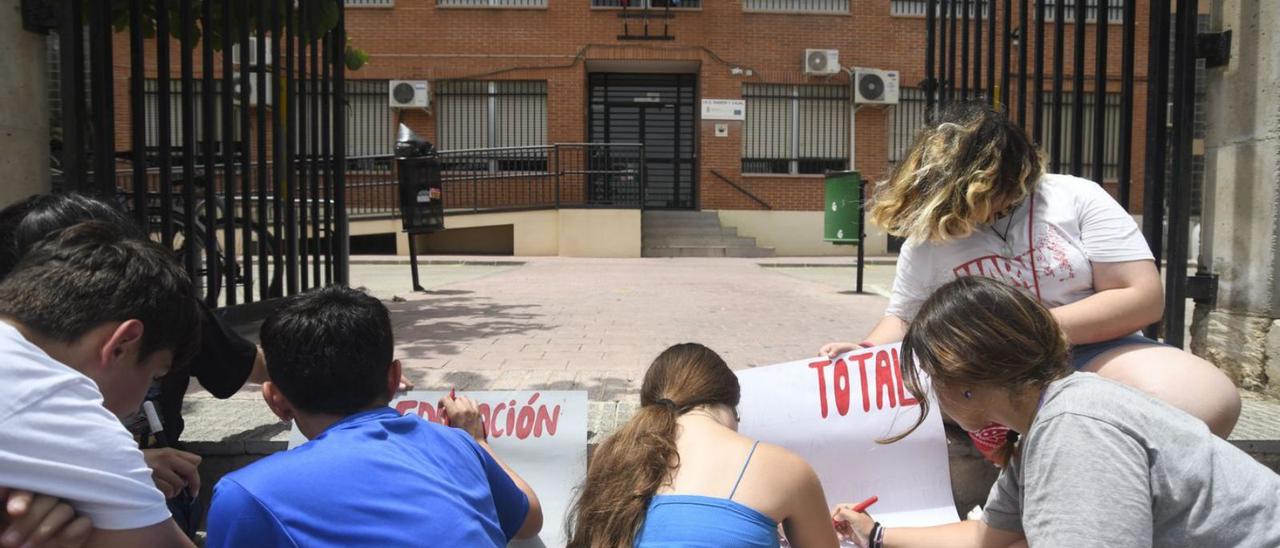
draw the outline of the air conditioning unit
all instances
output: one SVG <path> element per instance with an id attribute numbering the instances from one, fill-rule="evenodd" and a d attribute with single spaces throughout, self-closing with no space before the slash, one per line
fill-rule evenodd
<path id="1" fill-rule="evenodd" d="M 248 93 L 250 106 L 259 106 L 259 95 L 258 97 L 259 82 L 264 81 L 268 83 L 265 92 L 266 106 L 272 106 L 274 97 L 273 88 L 270 84 L 271 80 L 271 74 L 264 75 L 263 80 L 259 80 L 259 74 L 251 72 L 248 76 Z M 241 74 L 237 73 L 233 77 L 233 85 L 232 90 L 234 103 L 240 106 L 241 100 L 242 86 L 244 82 Z"/>
<path id="2" fill-rule="evenodd" d="M 854 103 L 859 104 L 878 104 L 891 105 L 899 103 L 899 75 L 898 71 L 859 68 L 854 68 Z"/>
<path id="3" fill-rule="evenodd" d="M 389 103 L 392 108 L 427 108 L 430 102 L 429 87 L 428 82 L 424 80 L 390 80 L 389 85 Z"/>
<path id="4" fill-rule="evenodd" d="M 257 37 L 250 37 L 248 43 L 249 66 L 256 67 L 258 63 L 259 47 L 260 45 L 265 48 L 263 53 L 266 66 L 272 65 L 271 38 L 266 38 L 260 43 Z M 233 44 L 231 52 L 233 63 L 238 65 L 241 60 L 241 44 Z"/>
<path id="5" fill-rule="evenodd" d="M 804 74 L 817 75 L 830 75 L 839 73 L 841 69 L 839 61 L 839 57 L 838 50 L 828 49 L 805 49 Z"/>

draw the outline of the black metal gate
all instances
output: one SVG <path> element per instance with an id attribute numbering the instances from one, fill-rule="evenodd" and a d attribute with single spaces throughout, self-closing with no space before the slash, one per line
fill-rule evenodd
<path id="1" fill-rule="evenodd" d="M 927 112 L 951 101 L 981 99 L 1000 106 L 1036 138 L 1049 157 L 1049 171 L 1114 182 L 1118 201 L 1129 210 L 1134 124 L 1142 124 L 1146 131 L 1143 182 L 1143 230 L 1159 264 L 1165 263 L 1166 302 L 1164 324 L 1147 330 L 1175 346 L 1184 345 L 1185 299 L 1210 300 L 1214 294 L 1212 279 L 1206 272 L 1187 278 L 1191 190 L 1192 128 L 1197 60 L 1197 0 L 1154 0 L 1148 3 L 1148 37 L 1144 116 L 1135 110 L 1135 63 L 1138 2 L 1134 0 L 916 0 L 924 6 L 927 39 L 924 52 L 925 79 L 921 84 Z M 1119 47 L 1120 56 L 1118 83 L 1109 83 L 1108 54 Z M 1112 36 L 1112 25 L 1118 25 L 1119 37 Z"/>
<path id="2" fill-rule="evenodd" d="M 644 208 L 693 209 L 698 207 L 696 77 L 692 74 L 630 74 L 594 73 L 589 76 L 590 98 L 588 121 L 588 140 L 592 143 L 639 143 L 644 145 L 645 158 Z M 587 186 L 588 202 L 608 203 L 615 193 L 612 179 L 602 178 Z"/>
<path id="3" fill-rule="evenodd" d="M 120 202 L 153 238 L 176 251 L 211 306 L 231 306 L 269 299 L 323 285 L 348 282 L 347 217 L 344 196 L 345 118 L 344 58 L 346 51 L 343 2 L 336 0 L 95 0 L 91 2 L 66 0 L 55 2 L 59 52 L 62 150 L 58 189 L 81 191 Z M 113 52 L 114 24 L 128 35 L 127 56 Z M 128 138 L 116 138 L 117 109 L 128 112 Z M 116 78 L 128 79 L 127 97 L 115 97 L 113 90 Z"/>

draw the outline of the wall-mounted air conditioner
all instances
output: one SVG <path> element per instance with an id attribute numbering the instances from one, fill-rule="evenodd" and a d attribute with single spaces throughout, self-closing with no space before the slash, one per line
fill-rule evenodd
<path id="1" fill-rule="evenodd" d="M 427 108 L 430 102 L 429 85 L 426 80 L 390 80 L 389 85 L 389 103 L 392 108 Z"/>
<path id="2" fill-rule="evenodd" d="M 899 104 L 899 71 L 859 68 L 854 68 L 854 103 L 859 104 L 882 104 L 886 105 Z"/>

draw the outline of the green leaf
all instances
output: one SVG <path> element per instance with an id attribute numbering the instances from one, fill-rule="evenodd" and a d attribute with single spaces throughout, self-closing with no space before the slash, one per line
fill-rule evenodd
<path id="1" fill-rule="evenodd" d="M 352 71 L 357 71 L 365 65 L 369 59 L 369 54 L 356 46 L 347 45 L 344 57 L 344 61 L 347 68 Z"/>

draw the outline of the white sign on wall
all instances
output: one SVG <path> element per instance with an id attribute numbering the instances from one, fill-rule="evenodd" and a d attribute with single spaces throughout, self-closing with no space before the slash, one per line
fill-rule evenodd
<path id="1" fill-rule="evenodd" d="M 923 526 L 957 522 L 958 517 L 952 496 L 946 438 L 937 405 L 932 406 L 926 421 L 908 437 L 893 444 L 879 444 L 875 441 L 905 431 L 917 418 L 919 405 L 902 383 L 898 344 L 853 351 L 834 359 L 816 358 L 738 371 L 741 386 L 740 431 L 747 436 L 785 447 L 803 457 L 820 477 L 830 507 L 840 503 L 856 504 L 874 495 L 880 499 L 868 512 L 887 526 Z"/>
<path id="2" fill-rule="evenodd" d="M 542 506 L 544 524 L 540 535 L 532 539 L 512 542 L 510 547 L 564 547 L 563 526 L 574 488 L 585 478 L 587 439 L 587 393 L 583 391 L 479 391 L 464 394 L 477 402 L 489 435 L 488 441 L 493 450 L 533 488 Z M 388 404 L 402 414 L 417 414 L 427 420 L 439 422 L 437 403 L 449 393 L 442 391 L 411 391 L 400 395 Z M 290 432 L 289 449 L 305 443 L 307 439 L 295 428 Z"/>
<path id="3" fill-rule="evenodd" d="M 745 113 L 745 100 L 711 99 L 702 99 L 702 105 L 701 118 L 704 120 L 729 120 L 744 121 L 746 116 Z"/>

